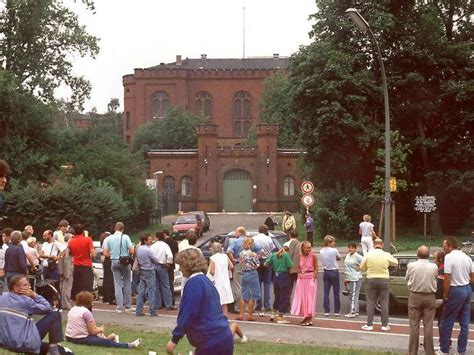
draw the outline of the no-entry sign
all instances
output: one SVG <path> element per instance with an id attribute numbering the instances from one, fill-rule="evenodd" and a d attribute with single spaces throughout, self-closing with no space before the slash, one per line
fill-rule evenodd
<path id="1" fill-rule="evenodd" d="M 307 208 L 308 208 L 313 205 L 315 201 L 313 196 L 310 194 L 304 194 L 301 199 L 302 204 Z"/>
<path id="2" fill-rule="evenodd" d="M 303 194 L 311 194 L 314 190 L 314 184 L 310 181 L 303 181 L 301 185 L 301 190 Z"/>

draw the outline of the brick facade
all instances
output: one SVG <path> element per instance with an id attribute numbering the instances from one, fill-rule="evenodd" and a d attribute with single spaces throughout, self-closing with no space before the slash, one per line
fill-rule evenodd
<path id="1" fill-rule="evenodd" d="M 281 57 L 248 59 L 208 59 L 204 54 L 201 59 L 182 59 L 178 55 L 176 62 L 145 69 L 135 69 L 134 74 L 123 76 L 125 113 L 124 126 L 124 136 L 129 145 L 140 126 L 154 119 L 166 119 L 165 108 L 172 106 L 180 106 L 193 113 L 200 110 L 208 115 L 213 123 L 197 126 L 198 140 L 198 149 L 180 150 L 153 150 L 147 153 L 149 164 L 149 178 L 156 171 L 164 171 L 158 177 L 164 203 L 177 202 L 175 209 L 189 210 L 222 211 L 225 205 L 224 181 L 228 172 L 238 169 L 248 173 L 251 181 L 251 192 L 243 190 L 243 194 L 251 194 L 251 206 L 245 207 L 253 211 L 277 211 L 287 209 L 295 210 L 298 205 L 298 191 L 301 181 L 297 167 L 297 161 L 304 152 L 287 149 L 277 149 L 277 139 L 278 129 L 275 125 L 261 124 L 259 117 L 260 98 L 264 80 L 279 70 L 287 71 L 289 59 Z M 239 145 L 251 126 L 257 130 L 257 147 L 244 147 Z"/>

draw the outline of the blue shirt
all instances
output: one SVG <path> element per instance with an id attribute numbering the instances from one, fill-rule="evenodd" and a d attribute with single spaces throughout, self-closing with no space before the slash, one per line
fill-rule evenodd
<path id="1" fill-rule="evenodd" d="M 243 242 L 245 238 L 246 237 L 240 237 L 238 238 L 230 238 L 229 241 L 229 245 L 226 251 L 230 251 L 233 255 L 237 262 L 243 249 Z M 254 241 L 254 245 L 253 250 L 255 253 L 259 253 L 262 249 L 262 248 L 259 244 Z"/>
<path id="2" fill-rule="evenodd" d="M 229 325 L 228 319 L 223 314 L 220 302 L 220 298 L 216 288 L 208 278 L 202 273 L 192 274 L 185 285 L 182 298 L 180 304 L 177 325 L 172 333 L 172 340 L 176 345 L 182 337 L 186 334 L 190 344 L 199 349 L 207 348 L 221 342 L 227 337 L 233 338 Z"/>
<path id="3" fill-rule="evenodd" d="M 131 241 L 128 235 L 124 234 L 121 232 L 116 231 L 115 233 L 109 236 L 104 240 L 103 249 L 107 249 L 110 250 L 110 260 L 118 260 L 122 256 L 129 256 L 129 249 L 132 245 Z M 121 249 L 120 247 L 121 244 Z"/>
<path id="4" fill-rule="evenodd" d="M 159 260 L 158 259 L 154 254 L 148 245 L 141 245 L 137 248 L 136 255 L 136 256 L 138 260 L 140 270 L 154 270 L 155 266 L 155 264 L 159 264 Z"/>
<path id="5" fill-rule="evenodd" d="M 314 230 L 314 221 L 312 217 L 310 216 L 308 217 L 307 218 L 305 223 L 306 231 L 309 232 L 313 232 Z"/>

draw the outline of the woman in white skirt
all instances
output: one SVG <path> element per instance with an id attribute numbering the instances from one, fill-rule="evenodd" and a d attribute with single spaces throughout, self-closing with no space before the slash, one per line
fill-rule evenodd
<path id="1" fill-rule="evenodd" d="M 373 244 L 373 239 L 374 241 L 377 237 L 377 236 L 374 230 L 374 226 L 371 222 L 371 216 L 369 215 L 364 215 L 363 218 L 363 222 L 360 223 L 359 228 L 359 233 L 361 236 L 361 244 L 364 257 L 370 250 L 374 249 Z"/>
<path id="2" fill-rule="evenodd" d="M 223 252 L 221 244 L 218 242 L 214 242 L 211 246 L 211 251 L 213 255 L 211 257 L 209 267 L 208 276 L 214 284 L 219 294 L 223 312 L 226 317 L 227 315 L 227 305 L 234 302 L 233 294 L 231 288 L 229 274 L 233 269 L 233 265 L 226 254 Z"/>

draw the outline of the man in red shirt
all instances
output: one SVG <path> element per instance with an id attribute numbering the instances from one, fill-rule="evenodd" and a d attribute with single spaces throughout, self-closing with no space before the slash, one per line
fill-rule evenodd
<path id="1" fill-rule="evenodd" d="M 74 236 L 69 240 L 68 245 L 71 254 L 73 258 L 74 271 L 73 272 L 73 282 L 71 294 L 71 299 L 74 300 L 76 295 L 77 294 L 82 291 L 87 291 L 92 292 L 93 288 L 93 283 L 94 277 L 91 258 L 95 256 L 95 248 L 94 250 L 92 239 L 84 236 L 84 227 L 81 223 L 74 226 Z"/>

